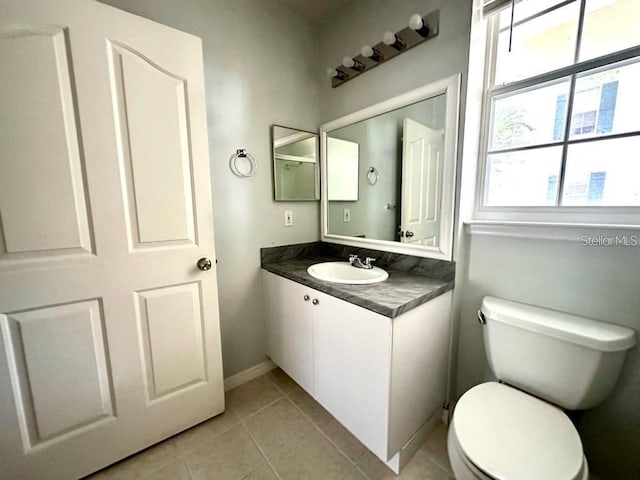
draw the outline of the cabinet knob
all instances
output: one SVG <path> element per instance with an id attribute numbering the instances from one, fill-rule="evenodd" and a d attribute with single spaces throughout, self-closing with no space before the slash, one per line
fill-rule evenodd
<path id="1" fill-rule="evenodd" d="M 310 296 L 307 294 L 305 294 L 303 298 L 305 300 L 303 301 L 308 301 L 310 300 Z"/>
<path id="2" fill-rule="evenodd" d="M 319 304 L 319 300 L 317 299 L 313 299 L 312 302 L 313 305 L 317 305 Z"/>

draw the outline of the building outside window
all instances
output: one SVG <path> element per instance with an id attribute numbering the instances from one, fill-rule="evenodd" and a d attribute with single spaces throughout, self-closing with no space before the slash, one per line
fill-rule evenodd
<path id="1" fill-rule="evenodd" d="M 493 13 L 487 20 L 488 46 L 484 117 L 485 123 L 479 183 L 478 216 L 485 214 L 498 218 L 505 213 L 516 219 L 525 219 L 533 212 L 543 212 L 551 216 L 556 214 L 624 211 L 633 214 L 640 214 L 640 26 L 640 0 L 524 0 L 515 2 L 512 21 L 511 2 L 495 0 L 487 4 L 505 4 L 506 8 Z"/>

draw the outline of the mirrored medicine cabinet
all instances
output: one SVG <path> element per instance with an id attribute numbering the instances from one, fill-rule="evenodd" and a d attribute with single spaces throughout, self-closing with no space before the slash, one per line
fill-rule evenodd
<path id="1" fill-rule="evenodd" d="M 275 125 L 273 125 L 271 133 L 272 141 L 274 196 L 275 201 L 315 201 L 319 199 L 318 151 L 318 137 L 316 133 Z"/>

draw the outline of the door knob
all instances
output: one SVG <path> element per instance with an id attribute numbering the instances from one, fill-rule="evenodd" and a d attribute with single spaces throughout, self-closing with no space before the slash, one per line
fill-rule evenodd
<path id="1" fill-rule="evenodd" d="M 197 262 L 197 266 L 199 270 L 205 271 L 210 270 L 212 267 L 212 263 L 210 259 L 205 257 L 201 257 Z"/>
<path id="2" fill-rule="evenodd" d="M 317 299 L 313 299 L 312 302 L 313 305 L 317 305 L 319 304 L 319 300 Z"/>
<path id="3" fill-rule="evenodd" d="M 413 237 L 414 235 L 414 233 L 410 231 L 406 231 L 405 234 L 406 237 L 409 238 Z"/>
<path id="4" fill-rule="evenodd" d="M 305 294 L 303 298 L 305 302 L 306 301 L 309 301 L 310 297 L 308 294 Z"/>

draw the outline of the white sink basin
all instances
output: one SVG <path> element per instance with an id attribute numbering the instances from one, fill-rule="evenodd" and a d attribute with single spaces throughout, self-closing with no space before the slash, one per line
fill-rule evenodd
<path id="1" fill-rule="evenodd" d="M 365 269 L 354 267 L 348 262 L 325 262 L 312 265 L 306 271 L 313 277 L 320 280 L 345 284 L 369 284 L 381 282 L 388 278 L 388 273 L 382 269 L 377 267 L 370 269 Z"/>

